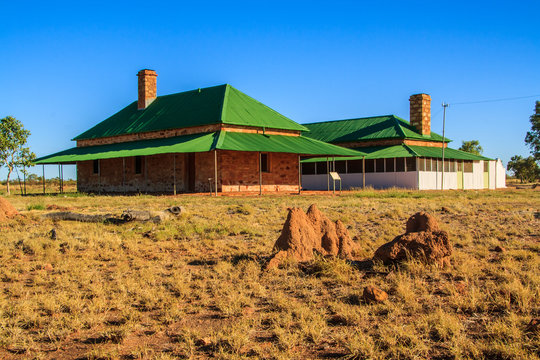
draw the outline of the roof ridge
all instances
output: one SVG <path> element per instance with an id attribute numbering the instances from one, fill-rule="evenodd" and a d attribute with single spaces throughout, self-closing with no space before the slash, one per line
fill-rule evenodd
<path id="1" fill-rule="evenodd" d="M 351 118 L 335 120 L 322 121 L 318 122 L 304 123 L 301 125 L 309 125 L 327 123 L 345 121 L 360 120 L 377 118 L 392 117 L 396 117 L 396 116 L 392 114 L 387 114 L 389 115 L 382 115 L 365 117 L 355 118 Z"/>
<path id="2" fill-rule="evenodd" d="M 393 116 L 392 115 L 397 132 L 404 138 L 406 138 L 407 137 L 397 117 Z"/>
<path id="3" fill-rule="evenodd" d="M 420 156 L 417 152 L 413 150 L 410 146 L 406 144 L 402 144 L 402 146 L 406 148 L 409 152 L 418 157 L 419 156 Z"/>
<path id="4" fill-rule="evenodd" d="M 295 121 L 279 112 L 275 110 L 271 107 L 267 105 L 247 94 L 231 85 L 227 84 L 228 88 L 233 90 L 239 93 L 255 103 L 261 106 L 272 113 L 292 123 L 304 128 L 304 130 L 297 129 L 298 131 L 309 132 L 310 130 L 306 128 L 301 124 Z M 262 127 L 265 128 L 275 128 L 272 124 L 268 124 L 265 119 L 261 119 Z"/>
<path id="5" fill-rule="evenodd" d="M 226 86 L 231 86 L 227 83 L 218 85 L 204 87 L 202 88 L 198 88 L 190 90 L 182 91 L 164 95 L 160 95 L 155 98 L 159 98 L 166 97 L 192 92 L 195 92 L 208 89 L 221 87 Z M 133 101 L 136 102 L 138 101 Z"/>
<path id="6" fill-rule="evenodd" d="M 226 111 L 226 107 L 228 103 L 228 98 L 229 90 L 232 86 L 228 84 L 225 84 L 225 90 L 223 96 L 223 100 L 222 107 L 221 111 L 220 118 L 222 124 L 225 123 L 225 118 L 227 113 Z"/>

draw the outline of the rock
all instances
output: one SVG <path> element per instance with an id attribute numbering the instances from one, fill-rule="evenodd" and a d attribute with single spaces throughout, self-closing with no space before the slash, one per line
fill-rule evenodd
<path id="1" fill-rule="evenodd" d="M 526 332 L 535 333 L 540 333 L 540 318 L 533 318 L 529 323 L 526 328 Z"/>
<path id="2" fill-rule="evenodd" d="M 254 314 L 255 312 L 255 308 L 254 308 L 250 306 L 246 307 L 245 307 L 242 312 L 244 316 L 249 316 Z"/>
<path id="3" fill-rule="evenodd" d="M 496 246 L 493 250 L 493 251 L 501 253 L 506 252 L 506 249 L 505 248 L 500 246 Z"/>
<path id="4" fill-rule="evenodd" d="M 391 241 L 383 245 L 376 250 L 372 260 L 381 261 L 385 264 L 389 264 L 406 260 L 409 256 L 423 261 L 430 264 L 436 264 L 442 266 L 450 265 L 449 257 L 452 253 L 452 247 L 449 241 L 447 232 L 439 230 L 438 224 L 434 217 L 426 213 L 420 212 L 410 217 L 406 225 L 407 233 L 398 236 Z"/>
<path id="5" fill-rule="evenodd" d="M 202 347 L 206 347 L 211 345 L 212 343 L 211 339 L 207 337 L 206 337 L 198 339 L 195 343 L 196 345 L 197 346 Z"/>
<path id="6" fill-rule="evenodd" d="M 363 300 L 369 303 L 379 302 L 383 302 L 388 299 L 388 294 L 384 291 L 374 286 L 370 285 L 365 287 L 363 293 Z"/>
<path id="7" fill-rule="evenodd" d="M 55 228 L 54 228 L 50 230 L 49 235 L 50 239 L 55 240 L 57 239 L 57 233 Z"/>
<path id="8" fill-rule="evenodd" d="M 54 270 L 53 266 L 49 263 L 43 265 L 42 269 L 48 272 L 52 272 Z"/>
<path id="9" fill-rule="evenodd" d="M 274 245 L 275 254 L 267 265 L 267 269 L 278 265 L 286 258 L 291 258 L 299 262 L 310 261 L 313 257 L 315 251 L 327 257 L 327 255 L 350 259 L 357 246 L 350 237 L 347 229 L 343 223 L 339 220 L 333 222 L 318 210 L 315 204 L 311 205 L 306 214 L 301 208 L 295 208 L 289 209 L 289 213 L 279 237 Z"/>
<path id="10" fill-rule="evenodd" d="M 467 293 L 467 285 L 466 283 L 462 281 L 457 281 L 459 282 L 454 283 L 454 287 L 457 293 L 463 295 Z"/>

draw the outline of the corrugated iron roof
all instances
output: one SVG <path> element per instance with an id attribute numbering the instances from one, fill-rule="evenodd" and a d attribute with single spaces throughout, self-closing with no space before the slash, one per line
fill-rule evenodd
<path id="1" fill-rule="evenodd" d="M 287 153 L 292 153 L 304 155 L 321 155 L 354 156 L 363 155 L 364 153 L 301 136 L 268 135 L 221 131 L 212 133 L 188 135 L 159 139 L 143 140 L 87 147 L 76 147 L 36 159 L 35 164 L 73 163 L 79 161 L 138 156 L 145 156 L 169 153 L 184 153 L 205 152 L 214 150 L 253 151 Z"/>
<path id="2" fill-rule="evenodd" d="M 302 124 L 311 131 L 305 135 L 318 140 L 327 142 L 336 143 L 363 141 L 385 139 L 411 139 L 442 142 L 443 137 L 433 132 L 428 136 L 420 134 L 408 121 L 393 115 L 380 116 L 330 121 Z M 447 137 L 445 142 L 451 142 Z"/>
<path id="3" fill-rule="evenodd" d="M 74 140 L 90 139 L 113 136 L 188 127 L 216 124 L 223 124 L 260 127 L 301 131 L 309 131 L 305 127 L 282 115 L 265 105 L 229 85 L 227 84 L 157 97 L 145 110 L 137 110 L 137 100 L 115 114 L 74 138 Z"/>
<path id="4" fill-rule="evenodd" d="M 402 144 L 401 145 L 387 146 L 365 147 L 355 149 L 366 153 L 365 158 L 368 159 L 391 158 L 398 157 L 419 157 L 442 158 L 442 150 L 440 147 L 414 146 Z M 444 155 L 445 159 L 460 160 L 492 160 L 490 158 L 446 147 Z M 355 160 L 364 158 L 364 156 L 359 156 L 355 157 L 335 157 L 335 160 Z M 302 160 L 302 162 L 315 162 L 326 161 L 326 158 L 314 158 L 310 159 Z"/>

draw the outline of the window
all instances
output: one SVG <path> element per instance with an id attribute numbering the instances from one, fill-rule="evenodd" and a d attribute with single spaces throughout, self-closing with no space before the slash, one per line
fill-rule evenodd
<path id="1" fill-rule="evenodd" d="M 363 166 L 362 161 L 364 160 L 348 160 L 347 163 L 347 172 L 350 173 L 362 173 L 363 171 Z"/>
<path id="2" fill-rule="evenodd" d="M 463 170 L 463 163 L 462 161 L 458 161 L 457 166 L 457 170 L 458 172 L 462 172 Z"/>
<path id="3" fill-rule="evenodd" d="M 471 161 L 465 161 L 464 164 L 464 172 L 467 173 L 472 173 L 473 171 L 473 162 Z"/>
<path id="4" fill-rule="evenodd" d="M 412 157 L 408 158 L 406 158 L 406 171 L 416 171 L 416 158 Z"/>
<path id="5" fill-rule="evenodd" d="M 452 172 L 456 172 L 456 162 L 453 160 L 451 160 L 450 163 L 450 167 L 449 171 Z"/>
<path id="6" fill-rule="evenodd" d="M 449 172 L 450 170 L 450 161 L 446 159 L 444 161 L 444 170 L 445 172 Z"/>
<path id="7" fill-rule="evenodd" d="M 316 165 L 316 173 L 319 174 L 327 174 L 327 162 L 317 162 Z"/>
<path id="8" fill-rule="evenodd" d="M 488 161 L 484 161 L 484 172 L 489 172 L 489 163 Z"/>
<path id="9" fill-rule="evenodd" d="M 347 161 L 336 161 L 335 164 L 335 171 L 339 173 L 346 173 L 346 167 L 347 169 L 346 162 Z"/>
<path id="10" fill-rule="evenodd" d="M 425 170 L 428 171 L 432 171 L 432 159 L 430 158 L 426 158 L 425 161 Z"/>
<path id="11" fill-rule="evenodd" d="M 261 167 L 261 171 L 264 172 L 270 172 L 269 167 L 269 158 L 268 154 L 265 153 L 261 153 L 260 159 L 261 163 L 260 165 Z"/>
<path id="12" fill-rule="evenodd" d="M 140 156 L 136 156 L 135 159 L 135 174 L 141 174 L 142 172 L 142 157 Z"/>
<path id="13" fill-rule="evenodd" d="M 366 171 L 364 172 L 368 173 L 372 173 L 375 172 L 375 160 L 373 159 L 368 159 L 365 161 Z"/>
<path id="14" fill-rule="evenodd" d="M 440 159 L 436 159 L 437 167 L 436 166 L 436 171 L 441 172 L 442 172 L 442 160 Z"/>
<path id="15" fill-rule="evenodd" d="M 99 167 L 100 163 L 99 165 L 99 160 L 93 160 L 93 174 L 99 174 L 99 169 L 100 171 Z"/>
<path id="16" fill-rule="evenodd" d="M 405 158 L 396 158 L 396 172 L 404 172 L 405 170 Z"/>
<path id="17" fill-rule="evenodd" d="M 419 171 L 425 171 L 425 159 L 423 158 L 418 158 L 419 166 Z"/>
<path id="18" fill-rule="evenodd" d="M 379 159 L 376 159 L 375 168 L 376 166 L 376 172 L 384 172 L 384 169 L 385 159 L 381 159 L 383 158 Z"/>
<path id="19" fill-rule="evenodd" d="M 385 172 L 394 172 L 394 165 L 395 159 L 393 158 L 386 158 L 385 161 Z"/>
<path id="20" fill-rule="evenodd" d="M 315 163 L 303 163 L 302 166 L 302 174 L 305 175 L 311 175 L 315 174 Z"/>

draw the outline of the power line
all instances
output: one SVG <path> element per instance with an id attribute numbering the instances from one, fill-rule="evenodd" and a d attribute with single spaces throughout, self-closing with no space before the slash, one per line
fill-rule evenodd
<path id="1" fill-rule="evenodd" d="M 464 102 L 459 102 L 451 103 L 452 106 L 457 105 L 468 104 L 487 103 L 496 102 L 509 101 L 523 99 L 529 98 L 540 97 L 540 94 L 536 94 L 538 95 L 533 95 L 517 97 L 504 98 L 487 100 L 472 101 Z"/>

